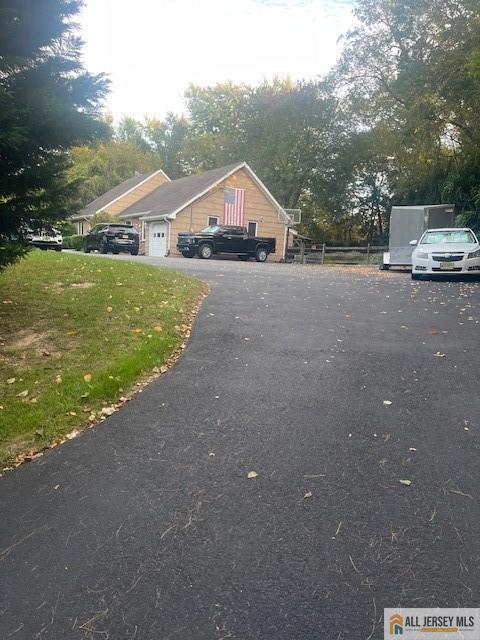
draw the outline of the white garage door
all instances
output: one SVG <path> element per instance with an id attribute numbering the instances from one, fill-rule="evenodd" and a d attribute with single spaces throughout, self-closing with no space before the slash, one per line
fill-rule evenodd
<path id="1" fill-rule="evenodd" d="M 149 256 L 158 256 L 162 257 L 167 255 L 167 251 L 168 245 L 167 246 L 168 234 L 168 224 L 164 222 L 150 222 L 149 247 Z"/>

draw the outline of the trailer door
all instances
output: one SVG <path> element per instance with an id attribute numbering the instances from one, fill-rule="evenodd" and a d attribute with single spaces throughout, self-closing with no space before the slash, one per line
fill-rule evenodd
<path id="1" fill-rule="evenodd" d="M 419 240 L 425 228 L 424 212 L 420 209 L 411 209 L 403 208 L 400 210 L 392 210 L 390 222 L 390 241 L 389 245 L 390 253 L 390 265 L 410 265 L 413 247 L 408 244 L 413 239 Z"/>

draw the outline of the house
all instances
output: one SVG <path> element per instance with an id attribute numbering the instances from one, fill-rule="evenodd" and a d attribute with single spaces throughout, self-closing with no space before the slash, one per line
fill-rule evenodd
<path id="1" fill-rule="evenodd" d="M 276 253 L 270 257 L 277 261 L 284 258 L 287 226 L 291 221 L 284 210 L 245 161 L 226 166 L 164 183 L 144 197 L 138 200 L 119 214 L 120 219 L 131 222 L 139 231 L 141 240 L 140 253 L 153 256 L 179 255 L 176 248 L 177 234 L 183 231 L 198 231 L 210 225 L 228 223 L 226 216 L 228 198 L 235 196 L 240 204 L 240 212 L 234 223 L 246 226 L 250 235 L 274 237 L 276 241 Z"/>
<path id="2" fill-rule="evenodd" d="M 124 181 L 90 203 L 76 214 L 69 219 L 76 224 L 77 230 L 77 234 L 82 235 L 86 234 L 90 228 L 89 220 L 96 214 L 102 211 L 106 212 L 112 215 L 117 215 L 164 183 L 171 181 L 161 169 L 148 174 L 137 175 Z"/>

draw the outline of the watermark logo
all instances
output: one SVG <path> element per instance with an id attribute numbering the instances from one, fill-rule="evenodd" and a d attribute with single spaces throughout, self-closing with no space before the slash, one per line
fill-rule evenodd
<path id="1" fill-rule="evenodd" d="M 408 640 L 426 640 L 430 637 L 435 640 L 480 640 L 480 609 L 468 608 L 440 608 L 426 609 L 414 608 L 410 609 L 403 608 L 399 609 L 384 609 L 384 640 L 399 640 L 399 636 Z"/>
<path id="2" fill-rule="evenodd" d="M 389 632 L 391 636 L 403 635 L 403 616 L 398 613 L 395 613 L 390 616 L 389 621 Z"/>

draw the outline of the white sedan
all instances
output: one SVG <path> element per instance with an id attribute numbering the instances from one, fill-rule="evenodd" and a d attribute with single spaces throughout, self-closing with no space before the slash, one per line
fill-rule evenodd
<path id="1" fill-rule="evenodd" d="M 475 275 L 480 276 L 480 244 L 473 231 L 467 228 L 444 228 L 442 229 L 433 229 L 425 231 L 419 241 L 413 240 L 409 243 L 415 246 L 412 256 L 412 280 L 421 279 L 422 275 L 454 274 L 459 275 Z"/>

